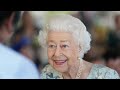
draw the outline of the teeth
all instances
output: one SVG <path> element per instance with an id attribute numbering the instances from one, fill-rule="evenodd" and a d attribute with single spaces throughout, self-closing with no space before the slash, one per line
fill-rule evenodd
<path id="1" fill-rule="evenodd" d="M 60 61 L 54 61 L 57 62 L 61 62 L 61 63 L 66 61 L 62 61 L 58 60 Z"/>
<path id="2" fill-rule="evenodd" d="M 55 63 L 60 65 L 66 62 L 66 60 L 62 61 L 64 60 L 60 60 L 58 61 L 54 61 Z"/>

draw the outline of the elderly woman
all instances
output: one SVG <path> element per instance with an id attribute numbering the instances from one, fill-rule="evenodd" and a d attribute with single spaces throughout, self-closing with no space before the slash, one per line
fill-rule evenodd
<path id="1" fill-rule="evenodd" d="M 102 65 L 94 64 L 93 64 L 82 59 L 84 55 L 90 48 L 90 42 L 91 40 L 89 32 L 86 29 L 85 25 L 78 19 L 69 15 L 57 15 L 51 18 L 50 18 L 46 26 L 44 31 L 40 31 L 39 36 L 39 40 L 41 45 L 45 48 L 47 48 L 47 50 L 48 60 L 50 65 L 45 66 L 45 67 L 42 71 L 41 78 L 44 79 L 116 79 L 120 77 L 116 71 Z"/>

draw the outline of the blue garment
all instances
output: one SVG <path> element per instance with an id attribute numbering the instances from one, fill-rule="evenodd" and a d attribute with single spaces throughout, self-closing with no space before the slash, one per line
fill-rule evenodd
<path id="1" fill-rule="evenodd" d="M 24 36 L 22 37 L 21 38 L 17 43 L 13 43 L 11 47 L 12 49 L 18 52 L 19 52 L 21 48 L 28 45 L 32 45 L 32 42 L 28 37 Z"/>
<path id="2" fill-rule="evenodd" d="M 39 79 L 40 77 L 39 73 L 38 72 L 36 67 L 35 66 L 32 61 L 31 61 L 25 57 L 17 53 L 11 49 L 7 47 L 2 45 L 1 43 L 0 45 L 0 79 Z"/>

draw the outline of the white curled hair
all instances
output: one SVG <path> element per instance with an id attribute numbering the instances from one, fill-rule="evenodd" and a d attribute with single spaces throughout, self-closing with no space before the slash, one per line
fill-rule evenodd
<path id="1" fill-rule="evenodd" d="M 63 32 L 67 32 L 72 33 L 73 36 L 76 42 L 79 46 L 81 50 L 80 51 L 80 58 L 83 58 L 85 53 L 87 53 L 88 49 L 89 51 L 90 49 L 91 36 L 90 33 L 86 30 L 86 26 L 78 19 L 70 15 L 65 15 L 61 14 L 63 15 L 58 15 L 51 17 L 48 21 L 48 22 L 45 27 L 43 31 L 42 29 L 39 34 L 39 39 L 38 37 L 41 46 L 45 47 L 46 45 L 47 39 L 47 35 L 49 31 L 54 31 Z"/>

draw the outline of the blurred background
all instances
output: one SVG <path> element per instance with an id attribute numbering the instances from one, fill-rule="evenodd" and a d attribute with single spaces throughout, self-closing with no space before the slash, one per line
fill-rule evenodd
<path id="1" fill-rule="evenodd" d="M 80 19 L 86 26 L 89 33 L 90 31 L 92 40 L 91 45 L 91 49 L 84 57 L 85 60 L 96 64 L 102 64 L 109 67 L 115 69 L 120 75 L 120 11 L 22 11 L 21 19 L 19 23 L 18 28 L 16 29 L 14 34 L 11 40 L 7 43 L 11 48 L 17 52 L 18 52 L 27 57 L 35 63 L 39 71 L 41 71 L 46 64 L 48 64 L 47 56 L 46 54 L 46 50 L 45 50 L 39 45 L 37 37 L 39 33 L 39 31 L 43 29 L 43 27 L 45 24 L 46 20 L 48 20 L 50 16 L 52 16 L 56 14 L 69 14 Z"/>

